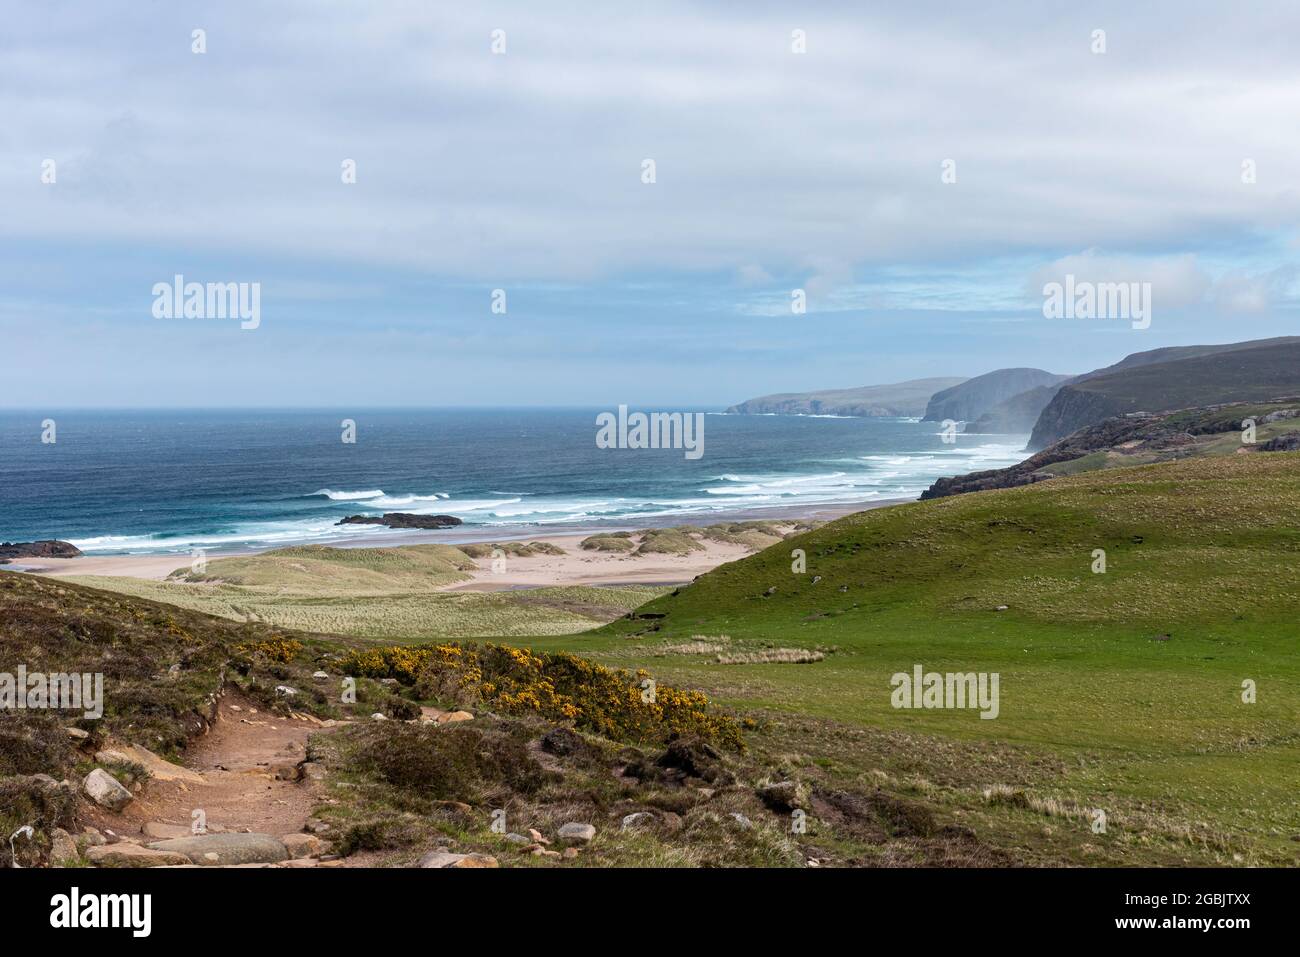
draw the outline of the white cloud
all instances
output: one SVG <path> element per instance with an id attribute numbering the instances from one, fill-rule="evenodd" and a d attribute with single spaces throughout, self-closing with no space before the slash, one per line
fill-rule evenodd
<path id="1" fill-rule="evenodd" d="M 0 231 L 10 237 L 145 242 L 161 236 L 176 245 L 407 266 L 442 276 L 583 279 L 638 271 L 744 269 L 757 262 L 777 276 L 823 259 L 855 266 L 1067 249 L 1175 246 L 1212 234 L 1225 241 L 1293 220 L 1300 209 L 1300 128 L 1277 119 L 1293 112 L 1300 66 L 1282 39 L 1300 25 L 1300 13 L 1288 3 L 1232 19 L 1200 4 L 1113 5 L 1043 18 L 1032 4 L 931 16 L 923 4 L 884 14 L 848 6 L 798 14 L 810 52 L 789 53 L 790 11 L 674 3 L 608 13 L 578 4 L 432 7 L 420 2 L 238 4 L 203 10 L 209 53 L 188 52 L 194 11 L 121 2 L 13 11 L 0 57 L 1 169 L 7 209 Z M 47 155 L 66 161 L 55 192 L 38 184 L 37 163 Z M 1108 23 L 1109 53 L 1098 57 L 1087 50 L 1093 21 Z M 507 56 L 491 55 L 488 34 L 498 26 L 510 37 Z M 1259 183 L 1242 186 L 1239 162 L 1248 155 L 1259 163 Z M 658 162 L 659 183 L 641 185 L 638 164 L 647 156 Z M 939 163 L 950 156 L 959 164 L 956 185 L 940 184 Z M 358 160 L 358 185 L 339 184 L 341 159 Z M 809 285 L 838 286 L 836 274 L 817 275 Z"/>

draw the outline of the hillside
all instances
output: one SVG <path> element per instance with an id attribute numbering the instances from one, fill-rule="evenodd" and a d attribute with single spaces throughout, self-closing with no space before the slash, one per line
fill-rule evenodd
<path id="1" fill-rule="evenodd" d="M 1300 393 L 1300 339 L 1245 343 L 1215 353 L 1136 366 L 1105 374 L 1094 374 L 1062 386 L 1042 412 L 1030 438 L 1029 451 L 1042 450 L 1075 431 L 1111 417 L 1139 412 L 1161 412 L 1235 402 L 1260 402 Z"/>
<path id="2" fill-rule="evenodd" d="M 1014 466 L 939 479 L 921 495 L 922 500 L 966 493 L 1021 486 L 1065 475 L 1101 469 L 1122 468 L 1181 459 L 1221 455 L 1263 454 L 1294 449 L 1300 441 L 1300 396 L 1283 402 L 1261 404 L 1243 403 L 1152 415 L 1114 417 L 1077 431 Z M 1243 423 L 1248 419 L 1256 421 L 1255 442 L 1243 441 Z"/>
<path id="3" fill-rule="evenodd" d="M 986 840 L 1017 845 L 1020 858 L 1098 864 L 1297 862 L 1300 810 L 1292 795 L 1300 704 L 1284 690 L 1300 680 L 1294 623 L 1300 612 L 1300 455 L 1282 454 L 1219 457 L 1089 473 L 1025 487 L 858 513 L 719 569 L 599 632 L 548 641 L 614 661 L 654 660 L 662 673 L 690 681 L 725 701 L 762 709 L 789 749 L 825 760 L 834 773 L 904 779 Z M 891 707 L 891 676 L 919 665 L 940 672 L 999 672 L 1002 710 L 996 720 L 981 720 L 973 710 L 902 710 Z M 699 642 L 822 652 L 825 658 L 806 664 L 729 665 L 687 646 Z M 1107 833 L 1091 832 L 1088 808 L 1107 813 Z M 792 574 L 791 550 L 806 551 L 806 574 Z M 1255 704 L 1241 699 L 1246 678 L 1261 689 Z M 1095 549 L 1105 549 L 1106 570 L 1095 574 Z"/>
<path id="4" fill-rule="evenodd" d="M 728 413 L 753 414 L 823 414 L 870 417 L 911 417 L 923 415 L 932 394 L 965 381 L 961 378 L 939 377 L 857 388 L 799 393 L 774 394 L 744 401 L 726 409 Z"/>
<path id="5" fill-rule="evenodd" d="M 945 421 L 972 422 L 1002 403 L 1030 390 L 1054 386 L 1070 377 L 1031 368 L 1012 368 L 996 370 L 976 377 L 936 393 L 930 398 L 922 421 Z"/>
<path id="6" fill-rule="evenodd" d="M 1106 375 L 1143 366 L 1242 350 L 1300 343 L 1300 337 L 1291 336 L 1229 343 L 1166 347 L 1134 353 L 1115 363 L 1080 376 L 1080 380 Z"/>

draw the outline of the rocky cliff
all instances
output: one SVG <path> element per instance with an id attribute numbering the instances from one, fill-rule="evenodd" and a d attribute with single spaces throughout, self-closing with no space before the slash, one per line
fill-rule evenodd
<path id="1" fill-rule="evenodd" d="M 928 403 L 922 420 L 940 422 L 948 420 L 971 423 L 1001 403 L 1031 389 L 1054 386 L 1070 377 L 1051 373 L 1040 369 L 1028 368 L 1008 368 L 986 373 L 934 394 Z"/>

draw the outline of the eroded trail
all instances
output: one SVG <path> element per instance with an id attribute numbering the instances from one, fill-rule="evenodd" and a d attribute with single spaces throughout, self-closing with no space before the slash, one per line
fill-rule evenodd
<path id="1" fill-rule="evenodd" d="M 186 756 L 185 767 L 198 775 L 155 774 L 140 794 L 119 815 L 104 815 L 95 823 L 130 840 L 147 841 L 188 836 L 197 818 L 213 833 L 248 832 L 268 834 L 278 838 L 303 832 L 316 801 L 319 784 L 309 779 L 298 780 L 309 734 L 320 726 L 316 720 L 308 717 L 287 718 L 265 712 L 252 702 L 232 693 L 220 700 L 218 719 L 210 733 L 197 741 Z"/>

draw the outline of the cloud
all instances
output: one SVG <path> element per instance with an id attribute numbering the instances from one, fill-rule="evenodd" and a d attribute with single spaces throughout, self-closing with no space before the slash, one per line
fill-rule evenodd
<path id="1" fill-rule="evenodd" d="M 1281 223 L 1300 213 L 1300 129 L 1277 123 L 1280 90 L 1294 86 L 1297 64 L 1278 38 L 1300 23 L 1300 12 L 1279 2 L 1268 15 L 1224 19 L 1200 4 L 1176 7 L 1186 28 L 1170 34 L 1160 3 L 1138 12 L 1118 5 L 1042 18 L 1030 4 L 928 17 L 925 6 L 868 14 L 847 5 L 798 14 L 809 52 L 790 52 L 791 13 L 762 5 L 740 16 L 724 6 L 671 3 L 611 15 L 580 4 L 432 8 L 422 2 L 233 4 L 203 11 L 209 53 L 190 53 L 193 12 L 117 1 L 78 9 L 79 30 L 42 10 L 15 12 L 0 55 L 0 105 L 7 119 L 2 158 L 9 211 L 0 227 L 7 235 L 114 241 L 166 234 L 175 244 L 404 266 L 433 276 L 591 279 L 640 270 L 706 271 L 760 264 L 777 276 L 819 258 L 860 265 L 1013 254 L 1044 248 L 1119 248 L 1247 234 L 1264 218 Z M 47 155 L 71 161 L 54 205 L 36 179 L 36 159 Z M 1109 21 L 1107 54 L 1088 51 L 1093 21 Z M 1260 181 L 1249 188 L 1239 182 L 1241 156 L 1259 161 Z M 507 55 L 490 53 L 489 31 L 499 27 L 509 35 Z M 951 156 L 959 167 L 957 184 L 940 182 L 940 163 Z M 358 163 L 357 185 L 339 182 L 345 157 Z M 640 183 L 640 162 L 657 162 L 658 183 Z M 1201 39 L 1196 22 L 1213 23 L 1213 44 Z"/>
<path id="2" fill-rule="evenodd" d="M 1048 283 L 1065 283 L 1066 275 L 1072 275 L 1076 283 L 1150 283 L 1153 302 L 1161 308 L 1180 308 L 1202 303 L 1214 283 L 1192 254 L 1146 257 L 1105 254 L 1096 250 L 1089 250 L 1082 253 L 1063 257 L 1033 273 L 1027 282 L 1026 297 L 1041 304 L 1044 285 Z"/>

